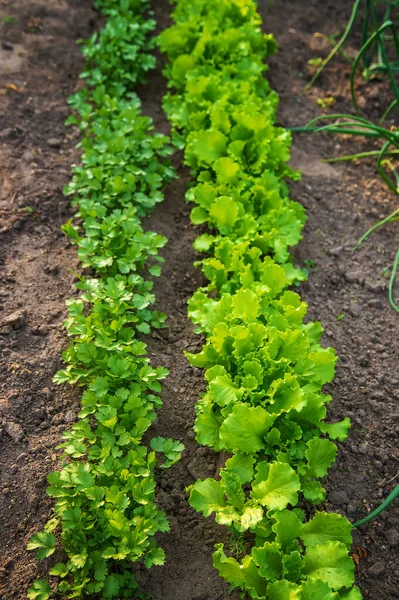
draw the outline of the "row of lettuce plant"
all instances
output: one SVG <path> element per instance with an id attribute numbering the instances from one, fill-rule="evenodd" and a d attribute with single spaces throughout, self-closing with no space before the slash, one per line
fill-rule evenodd
<path id="1" fill-rule="evenodd" d="M 68 123 L 79 126 L 82 133 L 82 163 L 73 170 L 73 179 L 64 192 L 73 197 L 78 226 L 68 222 L 63 229 L 77 246 L 81 266 L 89 271 L 76 284 L 80 294 L 67 302 L 69 314 L 65 327 L 72 342 L 63 355 L 66 367 L 56 375 L 55 382 L 84 386 L 79 419 L 63 436 L 63 469 L 49 475 L 48 495 L 56 499 L 54 515 L 40 532 L 29 541 L 28 548 L 35 549 L 39 559 L 44 559 L 56 552 L 57 561 L 50 569 L 51 583 L 45 579 L 37 579 L 28 592 L 29 598 L 43 600 L 54 596 L 69 598 L 142 598 L 131 564 L 141 562 L 147 567 L 164 563 L 164 551 L 156 545 L 155 533 L 170 529 L 166 517 L 154 502 L 156 451 L 165 455 L 162 467 L 166 468 L 178 460 L 183 445 L 171 440 L 152 438 L 150 451 L 143 443 L 143 437 L 155 418 L 160 405 L 161 380 L 168 374 L 165 368 L 151 366 L 142 337 L 152 329 L 164 326 L 165 315 L 153 309 L 152 277 L 160 275 L 162 258 L 157 254 L 167 241 L 162 235 L 142 229 L 141 221 L 163 198 L 161 188 L 175 176 L 167 157 L 172 152 L 166 136 L 154 133 L 151 119 L 140 114 L 140 100 L 131 90 L 156 63 L 153 56 L 154 40 L 148 37 L 156 25 L 148 13 L 148 0 L 97 0 L 97 6 L 108 19 L 100 34 L 94 34 L 82 49 L 88 63 L 82 76 L 88 84 L 69 100 L 75 112 Z"/>
<path id="2" fill-rule="evenodd" d="M 304 322 L 308 305 L 289 287 L 305 278 L 303 272 L 295 268 L 287 248 L 299 242 L 305 219 L 303 207 L 289 199 L 285 179 L 299 176 L 288 166 L 290 133 L 275 125 L 278 97 L 264 78 L 265 60 L 276 48 L 272 35 L 264 35 L 254 0 L 175 0 L 174 24 L 160 35 L 159 46 L 169 59 L 165 72 L 171 91 L 164 97 L 164 107 L 174 129 L 174 139 L 185 148 L 185 162 L 197 178 L 186 197 L 196 205 L 191 214 L 192 223 L 209 228 L 195 240 L 195 248 L 207 255 L 200 263 L 209 283 L 195 292 L 189 303 L 189 315 L 206 341 L 200 354 L 186 354 L 192 365 L 205 369 L 207 391 L 198 402 L 195 429 L 198 442 L 228 456 L 218 478 L 197 481 L 190 489 L 190 505 L 205 516 L 215 513 L 216 521 L 238 532 L 245 550 L 239 560 L 226 554 L 222 543 L 217 545 L 213 558 L 215 567 L 232 588 L 239 588 L 245 598 L 278 600 L 359 600 L 362 594 L 354 584 L 354 564 L 349 554 L 352 526 L 345 516 L 311 509 L 324 501 L 326 492 L 321 482 L 338 453 L 334 440 L 344 441 L 350 426 L 349 418 L 337 423 L 325 423 L 326 407 L 332 398 L 321 391 L 324 384 L 333 380 L 336 358 L 334 350 L 319 345 L 323 330 L 319 322 Z"/>

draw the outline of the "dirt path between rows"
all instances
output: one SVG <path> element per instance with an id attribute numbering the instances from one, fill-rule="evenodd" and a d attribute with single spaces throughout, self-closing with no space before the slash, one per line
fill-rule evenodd
<path id="1" fill-rule="evenodd" d="M 1 127 L 0 132 L 1 172 L 4 181 L 0 193 L 0 345 L 1 359 L 0 416 L 2 420 L 0 497 L 1 543 L 0 598 L 25 598 L 27 584 L 46 569 L 24 550 L 27 540 L 45 521 L 52 507 L 45 494 L 46 473 L 56 467 L 55 447 L 65 427 L 74 419 L 78 409 L 78 394 L 69 388 L 54 388 L 50 379 L 60 365 L 60 353 L 67 342 L 59 324 L 65 316 L 64 300 L 73 293 L 73 276 L 68 269 L 76 267 L 75 254 L 58 230 L 71 212 L 60 190 L 69 178 L 71 164 L 78 160 L 73 132 L 62 125 L 68 110 L 65 100 L 76 87 L 82 61 L 74 40 L 89 35 L 97 23 L 89 0 L 24 0 L 0 3 L 0 18 L 13 13 L 18 22 L 2 26 L 1 38 L 14 48 L 2 51 L 0 66 L 12 63 L 11 70 L 0 78 Z M 353 242 L 380 216 L 393 210 L 395 200 L 378 179 L 371 164 L 330 166 L 318 159 L 358 148 L 351 142 L 322 137 L 297 136 L 293 148 L 293 163 L 303 170 L 303 181 L 292 186 L 292 197 L 306 206 L 309 218 L 303 241 L 294 253 L 298 264 L 313 260 L 309 282 L 302 286 L 302 294 L 310 306 L 310 318 L 320 319 L 326 328 L 325 344 L 335 346 L 340 357 L 335 384 L 329 386 L 335 400 L 329 411 L 332 419 L 350 415 L 354 424 L 348 441 L 341 445 L 338 461 L 328 480 L 328 509 L 338 510 L 354 521 L 377 505 L 395 484 L 399 467 L 397 449 L 399 385 L 397 362 L 399 319 L 387 303 L 387 279 L 381 271 L 392 263 L 398 239 L 398 228 L 394 224 L 379 232 L 358 253 L 352 253 Z M 186 317 L 186 301 L 201 282 L 200 272 L 192 266 L 196 256 L 191 246 L 197 231 L 190 224 L 183 194 L 189 174 L 180 167 L 179 178 L 167 190 L 165 203 L 157 208 L 147 226 L 169 237 L 163 276 L 156 284 L 158 307 L 169 314 L 169 329 L 151 338 L 148 350 L 154 363 L 171 369 L 163 391 L 164 406 L 152 433 L 181 439 L 187 447 L 181 462 L 160 477 L 158 498 L 171 520 L 172 532 L 161 539 L 168 556 L 166 566 L 138 572 L 141 581 L 154 600 L 238 600 L 238 595 L 228 595 L 228 589 L 212 566 L 213 543 L 228 539 L 226 531 L 199 517 L 187 504 L 184 489 L 198 477 L 214 476 L 218 467 L 217 457 L 207 449 L 198 447 L 193 436 L 194 403 L 203 389 L 203 375 L 186 362 L 182 351 L 199 349 L 199 341 Z M 299 0 L 259 1 L 266 31 L 274 32 L 281 50 L 271 61 L 269 78 L 281 97 L 280 122 L 287 127 L 303 123 L 320 112 L 316 98 L 337 94 L 337 109 L 349 109 L 347 80 L 338 68 L 320 80 L 320 84 L 308 98 L 301 97 L 308 60 L 316 55 L 310 47 L 314 31 L 331 32 L 346 22 L 351 3 L 307 1 L 305 12 Z M 372 600 L 399 599 L 397 570 L 399 509 L 393 507 L 378 520 L 355 534 L 355 550 L 359 583 L 365 598 Z M 160 106 L 165 84 L 159 68 L 141 94 L 144 112 L 152 116 L 159 131 L 169 131 Z M 368 88 L 362 89 L 368 115 L 375 117 L 381 97 Z M 154 5 L 160 29 L 169 23 L 169 6 L 167 0 L 157 0 Z M 18 89 L 4 88 L 9 82 Z"/>

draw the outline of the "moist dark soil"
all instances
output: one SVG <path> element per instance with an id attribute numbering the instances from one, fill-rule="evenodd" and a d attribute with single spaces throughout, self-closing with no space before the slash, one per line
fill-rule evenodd
<path id="1" fill-rule="evenodd" d="M 74 293 L 72 268 L 77 269 L 76 251 L 68 245 L 59 227 L 72 215 L 68 200 L 63 197 L 62 188 L 70 178 L 71 165 L 80 159 L 75 147 L 79 137 L 63 124 L 69 113 L 67 97 L 76 90 L 83 62 L 76 40 L 88 37 L 97 28 L 96 17 L 90 2 L 54 0 L 16 0 L 0 2 L 0 331 L 0 458 L 1 467 L 0 490 L 0 599 L 25 598 L 28 585 L 38 576 L 46 573 L 45 566 L 37 563 L 32 552 L 24 550 L 29 537 L 42 527 L 51 513 L 52 503 L 45 495 L 46 475 L 57 467 L 56 447 L 66 426 L 75 420 L 78 409 L 78 394 L 69 388 L 56 388 L 51 379 L 61 365 L 61 353 L 67 343 L 61 324 L 66 315 L 65 300 Z M 3 17 L 13 16 L 16 22 L 4 24 Z"/>
<path id="2" fill-rule="evenodd" d="M 74 148 L 79 135 L 63 124 L 68 113 L 67 98 L 77 87 L 83 59 L 74 41 L 88 36 L 100 23 L 88 0 L 0 0 L 0 18 L 13 14 L 17 21 L 0 26 L 0 148 L 2 185 L 0 191 L 0 451 L 1 455 L 0 504 L 1 529 L 0 599 L 25 598 L 27 586 L 47 569 L 25 550 L 26 542 L 47 520 L 53 503 L 45 495 L 47 473 L 58 467 L 56 449 L 64 429 L 75 420 L 79 405 L 79 392 L 68 387 L 55 387 L 50 380 L 61 365 L 61 351 L 68 344 L 60 324 L 66 315 L 64 300 L 75 293 L 71 269 L 77 269 L 76 251 L 67 244 L 58 228 L 73 214 L 61 191 L 69 176 L 71 165 L 80 159 Z M 339 356 L 336 379 L 327 389 L 335 397 L 328 414 L 333 421 L 350 415 L 353 425 L 348 440 L 341 444 L 337 462 L 327 479 L 328 500 L 325 509 L 339 511 L 354 522 L 375 508 L 398 482 L 399 372 L 397 365 L 399 318 L 388 303 L 386 269 L 391 267 L 399 240 L 397 223 L 379 230 L 355 253 L 353 243 L 378 219 L 391 213 L 398 201 L 380 180 L 372 162 L 325 164 L 320 159 L 372 149 L 369 143 L 324 135 L 295 135 L 292 164 L 303 171 L 302 181 L 291 185 L 292 197 L 306 206 L 308 218 L 302 243 L 294 250 L 296 264 L 309 268 L 309 280 L 300 290 L 309 307 L 309 318 L 321 321 L 325 327 L 324 344 L 334 346 Z M 186 317 L 186 301 L 202 281 L 200 272 L 192 264 L 198 258 L 191 245 L 198 231 L 189 222 L 189 208 L 183 200 L 190 173 L 180 166 L 182 156 L 174 156 L 179 178 L 168 187 L 164 204 L 158 207 L 146 225 L 170 238 L 164 253 L 166 263 L 155 290 L 160 308 L 169 314 L 169 328 L 147 340 L 153 364 L 168 366 L 170 373 L 164 385 L 162 410 L 152 433 L 181 439 L 186 447 L 182 460 L 167 472 L 159 472 L 158 500 L 169 516 L 172 531 L 159 539 L 167 553 L 166 565 L 137 573 L 144 589 L 156 600 L 237 600 L 212 567 L 212 551 L 215 541 L 229 543 L 228 531 L 197 515 L 187 504 L 185 490 L 196 478 L 217 475 L 222 459 L 195 442 L 193 431 L 194 405 L 204 388 L 202 372 L 187 365 L 183 350 L 199 350 L 201 342 Z M 265 31 L 275 33 L 281 51 L 271 59 L 268 78 L 281 97 L 279 120 L 286 127 L 301 125 L 322 112 L 316 99 L 334 96 L 336 112 L 350 111 L 349 65 L 338 58 L 326 71 L 308 95 L 302 92 L 311 75 L 307 60 L 329 52 L 312 34 L 341 32 L 351 11 L 351 2 L 340 0 L 334 2 L 259 0 Z M 353 555 L 357 565 L 357 580 L 365 598 L 373 600 L 399 599 L 397 565 L 399 542 L 399 507 L 392 506 L 375 521 L 355 532 Z M 140 92 L 144 112 L 152 116 L 159 131 L 169 131 L 160 103 L 166 87 L 159 68 Z M 358 90 L 365 115 L 376 120 L 391 99 L 384 82 L 364 83 L 358 80 Z M 167 0 L 158 0 L 153 2 L 160 29 L 168 25 L 170 9 Z"/>

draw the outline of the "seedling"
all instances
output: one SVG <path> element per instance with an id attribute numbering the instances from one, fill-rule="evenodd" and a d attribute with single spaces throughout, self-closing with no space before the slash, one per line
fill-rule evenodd
<path id="1" fill-rule="evenodd" d="M 322 57 L 317 57 L 315 58 L 309 59 L 308 62 L 309 66 L 314 67 L 318 67 L 322 64 L 323 60 Z"/>
<path id="2" fill-rule="evenodd" d="M 319 98 L 317 100 L 317 104 L 323 108 L 324 110 L 328 110 L 329 109 L 335 104 L 336 100 L 333 96 L 325 96 L 327 97 Z"/>
<path id="3" fill-rule="evenodd" d="M 8 24 L 13 24 L 17 22 L 17 20 L 14 16 L 8 15 L 7 15 L 3 17 L 3 23 Z"/>

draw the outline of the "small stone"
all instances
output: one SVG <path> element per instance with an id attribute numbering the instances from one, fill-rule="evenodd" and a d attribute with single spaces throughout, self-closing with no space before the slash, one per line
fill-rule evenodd
<path id="1" fill-rule="evenodd" d="M 5 430 L 7 434 L 11 437 L 14 442 L 17 443 L 21 442 L 24 437 L 24 432 L 22 428 L 19 424 L 11 422 L 7 422 L 5 426 Z"/>
<path id="2" fill-rule="evenodd" d="M 374 390 L 371 395 L 372 399 L 380 401 L 385 401 L 386 397 L 386 393 L 382 390 Z"/>
<path id="3" fill-rule="evenodd" d="M 396 529 L 389 529 L 385 534 L 388 543 L 391 548 L 395 547 L 399 545 L 399 531 Z"/>
<path id="4" fill-rule="evenodd" d="M 25 150 L 22 155 L 22 159 L 27 162 L 29 162 L 33 161 L 35 157 L 33 152 L 31 151 L 33 150 Z"/>
<path id="5" fill-rule="evenodd" d="M 366 441 L 365 443 L 359 445 L 358 450 L 360 454 L 364 455 L 368 454 L 369 450 L 369 445 Z"/>
<path id="6" fill-rule="evenodd" d="M 59 425 L 63 423 L 64 421 L 64 417 L 63 413 L 58 413 L 54 415 L 52 419 L 52 424 L 55 425 Z"/>
<path id="7" fill-rule="evenodd" d="M 350 270 L 345 272 L 344 275 L 345 280 L 349 283 L 356 283 L 363 284 L 364 282 L 364 277 L 361 271 L 357 270 L 353 269 L 355 270 Z"/>
<path id="8" fill-rule="evenodd" d="M 382 308 L 383 304 L 383 302 L 379 299 L 375 298 L 368 301 L 368 306 L 375 308 Z"/>
<path id="9" fill-rule="evenodd" d="M 209 594 L 205 592 L 198 595 L 193 596 L 192 599 L 193 600 L 208 600 L 209 598 Z"/>
<path id="10" fill-rule="evenodd" d="M 349 503 L 347 507 L 346 512 L 348 516 L 352 517 L 356 514 L 357 510 L 357 509 L 355 504 Z"/>
<path id="11" fill-rule="evenodd" d="M 59 265 L 55 265 L 49 266 L 49 265 L 43 268 L 44 272 L 47 274 L 55 276 L 58 275 L 60 270 Z"/>
<path id="12" fill-rule="evenodd" d="M 188 463 L 187 468 L 190 474 L 195 480 L 200 479 L 206 477 L 208 470 L 208 464 L 205 458 L 201 456 L 195 457 L 195 459 Z"/>
<path id="13" fill-rule="evenodd" d="M 384 564 L 381 562 L 375 562 L 367 571 L 368 575 L 372 576 L 373 577 L 377 577 L 381 575 L 384 572 L 385 568 Z"/>
<path id="14" fill-rule="evenodd" d="M 366 367 L 368 366 L 370 361 L 368 356 L 361 356 L 359 360 L 359 363 L 361 367 Z"/>
<path id="15" fill-rule="evenodd" d="M 384 344 L 382 344 L 378 343 L 374 345 L 374 350 L 380 353 L 382 353 L 386 351 L 386 348 Z"/>
<path id="16" fill-rule="evenodd" d="M 6 325 L 2 326 L 0 322 L 0 334 L 3 336 L 7 336 L 12 334 L 13 330 L 11 326 Z"/>
<path id="17" fill-rule="evenodd" d="M 12 136 L 13 132 L 13 129 L 11 128 L 5 128 L 0 131 L 0 139 L 4 139 Z"/>
<path id="18" fill-rule="evenodd" d="M 49 400 L 50 400 L 52 396 L 52 392 L 50 391 L 48 387 L 46 387 L 42 389 L 41 392 L 46 399 Z"/>
<path id="19" fill-rule="evenodd" d="M 181 530 L 179 522 L 174 516 L 169 516 L 168 518 L 171 530 L 172 535 L 177 539 L 181 539 Z"/>
<path id="20" fill-rule="evenodd" d="M 342 245 L 341 245 L 333 247 L 329 250 L 329 254 L 333 256 L 337 256 L 342 253 L 343 249 L 344 249 Z"/>
<path id="21" fill-rule="evenodd" d="M 32 415 L 35 420 L 40 421 L 44 420 L 46 417 L 46 415 L 43 409 L 37 408 L 32 411 Z"/>
<path id="22" fill-rule="evenodd" d="M 349 503 L 349 498 L 347 492 L 343 490 L 338 490 L 330 493 L 328 497 L 328 501 L 332 504 L 339 505 L 345 505 Z"/>
<path id="23" fill-rule="evenodd" d="M 24 311 L 15 311 L 3 319 L 0 323 L 0 327 L 9 326 L 13 327 L 14 329 L 18 329 L 23 327 L 26 323 L 26 315 Z"/>
<path id="24" fill-rule="evenodd" d="M 3 40 L 1 44 L 2 48 L 3 49 L 7 51 L 13 51 L 14 47 L 12 44 L 4 40 Z"/>
<path id="25" fill-rule="evenodd" d="M 64 419 L 66 423 L 71 423 L 75 421 L 76 421 L 76 416 L 74 412 L 72 411 L 67 411 L 65 414 L 65 415 Z"/>
<path id="26" fill-rule="evenodd" d="M 58 148 L 61 146 L 62 140 L 58 138 L 50 138 L 47 140 L 47 144 L 51 147 L 54 148 Z"/>
<path id="27" fill-rule="evenodd" d="M 358 96 L 357 101 L 360 108 L 365 108 L 367 104 L 367 100 L 365 96 L 359 95 Z"/>
<path id="28" fill-rule="evenodd" d="M 375 293 L 379 293 L 384 291 L 386 289 L 386 285 L 387 284 L 373 281 L 367 281 L 366 284 L 366 289 L 371 292 Z"/>
<path id="29" fill-rule="evenodd" d="M 372 207 L 368 212 L 370 215 L 378 218 L 379 216 L 379 211 L 377 207 Z"/>

